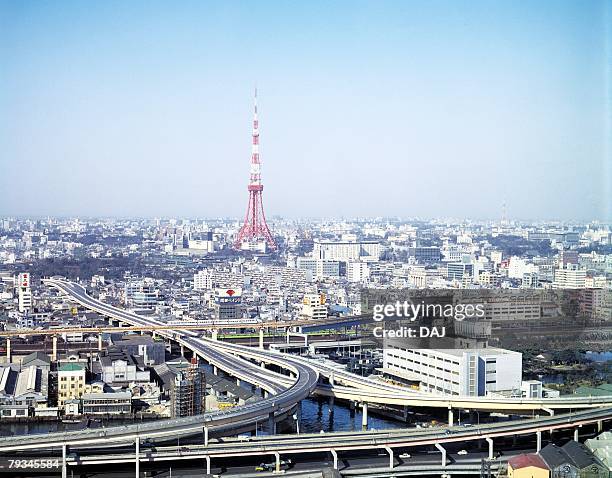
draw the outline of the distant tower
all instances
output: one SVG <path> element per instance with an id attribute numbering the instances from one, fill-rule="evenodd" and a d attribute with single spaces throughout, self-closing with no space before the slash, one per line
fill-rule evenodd
<path id="1" fill-rule="evenodd" d="M 234 244 L 234 248 L 241 249 L 245 241 L 255 241 L 259 239 L 264 239 L 270 249 L 275 250 L 277 247 L 266 221 L 263 205 L 263 199 L 262 197 L 263 187 L 260 170 L 261 166 L 259 154 L 259 134 L 257 108 L 257 90 L 255 90 L 254 105 L 253 134 L 252 132 L 252 150 L 250 166 L 250 181 L 248 186 L 249 196 L 249 200 L 244 222 L 239 232 L 236 240 Z"/>

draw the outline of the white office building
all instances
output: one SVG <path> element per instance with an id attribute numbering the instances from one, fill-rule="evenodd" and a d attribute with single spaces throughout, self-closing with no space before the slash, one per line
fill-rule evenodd
<path id="1" fill-rule="evenodd" d="M 334 241 L 314 240 L 313 257 L 319 259 L 324 259 L 342 261 L 346 262 L 351 261 L 377 262 L 380 258 L 381 250 L 380 244 L 375 241 L 363 241 L 359 242 L 345 241 Z"/>
<path id="2" fill-rule="evenodd" d="M 24 313 L 28 312 L 32 309 L 33 305 L 32 294 L 30 286 L 30 273 L 21 273 L 18 277 L 17 285 L 18 291 L 18 306 L 19 312 Z"/>
<path id="3" fill-rule="evenodd" d="M 347 278 L 348 282 L 355 283 L 363 283 L 368 281 L 370 277 L 370 269 L 368 263 L 364 262 L 351 261 L 347 263 Z"/>
<path id="4" fill-rule="evenodd" d="M 572 264 L 567 264 L 566 267 L 555 269 L 554 276 L 553 288 L 558 289 L 578 289 L 585 288 L 586 278 L 586 270 L 580 269 L 578 265 Z"/>
<path id="5" fill-rule="evenodd" d="M 422 391 L 441 394 L 467 396 L 482 396 L 496 392 L 509 392 L 520 393 L 522 377 L 522 353 L 495 348 L 472 349 L 405 349 L 398 342 L 387 346 L 384 351 L 383 362 L 383 374 L 402 383 L 417 383 Z"/>
<path id="6" fill-rule="evenodd" d="M 213 286 L 213 273 L 206 269 L 197 272 L 194 276 L 194 290 L 203 291 L 212 290 Z"/>
<path id="7" fill-rule="evenodd" d="M 344 264 L 339 261 L 335 260 L 318 259 L 310 257 L 298 257 L 296 264 L 298 270 L 310 271 L 312 278 L 323 279 L 330 278 L 335 279 L 339 278 L 344 268 Z"/>

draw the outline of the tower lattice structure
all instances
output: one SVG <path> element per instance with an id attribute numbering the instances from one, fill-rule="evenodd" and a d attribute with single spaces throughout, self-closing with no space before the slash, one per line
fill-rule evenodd
<path id="1" fill-rule="evenodd" d="M 267 224 L 263 204 L 263 185 L 261 179 L 261 165 L 259 151 L 259 127 L 257 105 L 257 90 L 255 90 L 254 103 L 254 110 L 252 140 L 252 149 L 250 165 L 250 179 L 248 187 L 249 195 L 249 200 L 245 218 L 234 245 L 235 249 L 240 249 L 244 242 L 264 239 L 270 249 L 276 250 L 277 246 Z"/>

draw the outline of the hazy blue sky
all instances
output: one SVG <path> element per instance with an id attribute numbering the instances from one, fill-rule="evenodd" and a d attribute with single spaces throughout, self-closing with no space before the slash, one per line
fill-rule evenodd
<path id="1" fill-rule="evenodd" d="M 268 216 L 327 216 L 382 215 L 498 218 L 505 199 L 509 216 L 519 218 L 610 219 L 610 60 L 611 1 L 540 1 L 256 2 L 0 1 L 0 214 L 61 215 L 242 216 L 246 207 L 253 86 L 259 87 L 264 200 Z"/>

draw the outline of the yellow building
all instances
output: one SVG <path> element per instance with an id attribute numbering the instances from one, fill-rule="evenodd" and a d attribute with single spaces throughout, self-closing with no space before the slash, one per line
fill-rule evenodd
<path id="1" fill-rule="evenodd" d="M 81 365 L 72 363 L 61 366 L 58 370 L 58 404 L 60 407 L 64 406 L 65 402 L 72 399 L 80 399 L 85 392 L 86 380 L 86 376 L 85 369 Z"/>
<path id="2" fill-rule="evenodd" d="M 512 457 L 508 461 L 508 478 L 549 478 L 550 474 L 548 466 L 540 456 L 536 454 L 523 454 Z"/>

